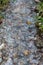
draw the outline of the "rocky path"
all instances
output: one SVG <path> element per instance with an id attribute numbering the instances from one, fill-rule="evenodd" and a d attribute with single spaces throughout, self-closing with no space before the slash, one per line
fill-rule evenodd
<path id="1" fill-rule="evenodd" d="M 4 44 L 2 45 L 5 45 L 1 47 L 3 47 L 0 51 L 0 65 L 43 65 L 43 60 L 42 62 L 43 58 L 41 58 L 41 54 L 43 57 L 43 53 L 42 55 L 41 53 L 37 51 L 37 49 L 34 44 L 34 40 L 36 39 L 34 36 L 36 32 L 35 25 L 34 26 L 35 19 L 34 18 L 36 14 L 35 15 L 35 11 L 34 13 L 32 9 L 35 5 L 35 4 L 34 0 L 16 0 L 15 2 L 11 0 L 10 4 L 7 10 L 5 11 L 7 12 L 3 12 L 5 15 L 5 19 L 3 21 L 2 25 L 0 25 L 0 45 Z"/>

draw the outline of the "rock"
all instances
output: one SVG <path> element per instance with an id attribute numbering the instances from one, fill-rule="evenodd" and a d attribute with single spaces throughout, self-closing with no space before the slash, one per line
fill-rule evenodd
<path id="1" fill-rule="evenodd" d="M 5 64 L 6 65 L 13 65 L 13 62 L 11 58 L 9 58 Z"/>
<path id="2" fill-rule="evenodd" d="M 28 56 L 30 53 L 31 52 L 27 50 L 23 50 L 25 51 L 23 52 L 25 56 Z"/>

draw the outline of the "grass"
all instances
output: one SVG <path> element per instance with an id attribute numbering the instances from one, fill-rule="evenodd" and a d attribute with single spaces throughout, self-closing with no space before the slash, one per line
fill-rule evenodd
<path id="1" fill-rule="evenodd" d="M 0 0 L 0 10 L 2 10 L 7 7 L 10 0 Z"/>
<path id="2" fill-rule="evenodd" d="M 40 34 L 43 33 L 43 2 L 41 2 L 36 6 L 38 7 L 36 7 L 38 11 L 39 11 L 37 16 L 36 17 L 37 20 L 35 24 L 37 28 L 40 32 Z"/>

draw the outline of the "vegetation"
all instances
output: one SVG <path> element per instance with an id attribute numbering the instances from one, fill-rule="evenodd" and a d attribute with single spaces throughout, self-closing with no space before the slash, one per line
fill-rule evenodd
<path id="1" fill-rule="evenodd" d="M 2 13 L 3 11 L 4 10 L 5 10 L 7 6 L 8 8 L 8 4 L 10 0 L 0 0 L 0 25 L 2 22 L 2 20 L 4 17 Z"/>
<path id="2" fill-rule="evenodd" d="M 37 7 L 38 12 L 36 18 L 37 18 L 37 22 L 35 24 L 37 28 L 38 31 L 36 32 L 41 36 L 42 33 L 43 35 L 43 2 L 41 2 L 37 5 L 36 9 Z"/>
<path id="3" fill-rule="evenodd" d="M 2 10 L 8 6 L 9 0 L 0 0 L 0 10 Z"/>

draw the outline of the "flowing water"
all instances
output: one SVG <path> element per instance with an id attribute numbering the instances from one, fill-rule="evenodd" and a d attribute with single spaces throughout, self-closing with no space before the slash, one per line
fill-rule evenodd
<path id="1" fill-rule="evenodd" d="M 2 51 L 1 51 L 4 58 L 3 60 L 2 58 L 2 62 L 1 65 L 43 65 L 43 63 L 41 60 L 40 62 L 41 54 L 41 53 L 37 51 L 37 49 L 34 44 L 35 37 L 34 37 L 36 33 L 36 29 L 34 24 L 35 22 L 35 17 L 36 13 L 35 12 L 34 13 L 32 9 L 35 5 L 35 4 L 34 0 L 14 0 L 16 1 L 12 0 L 11 1 L 9 5 L 9 6 L 5 12 L 2 13 L 5 15 L 5 19 L 3 21 L 2 25 L 0 27 L 0 44 L 5 43 L 6 45 L 5 49 Z M 25 23 L 28 22 L 27 21 L 32 23 L 30 24 Z M 26 51 L 26 50 L 29 52 L 28 54 Z M 16 55 L 16 59 L 15 56 L 12 55 Z M 25 54 L 24 52 L 25 50 Z M 7 57 L 7 61 L 6 59 Z"/>

